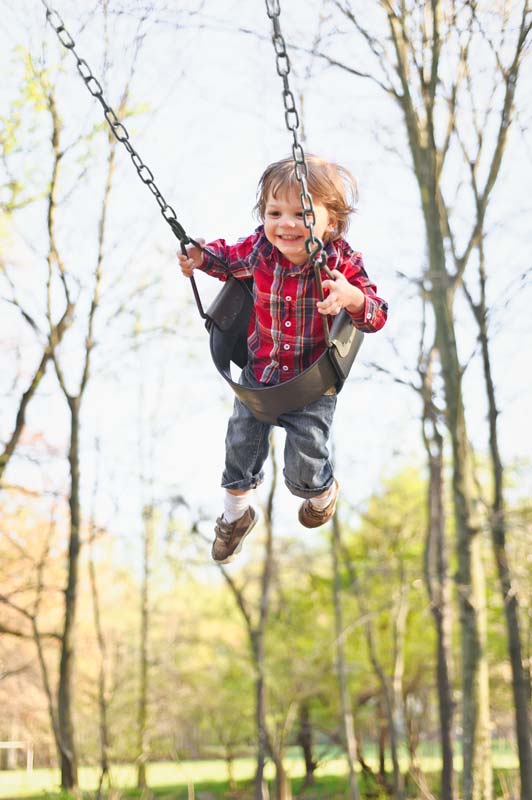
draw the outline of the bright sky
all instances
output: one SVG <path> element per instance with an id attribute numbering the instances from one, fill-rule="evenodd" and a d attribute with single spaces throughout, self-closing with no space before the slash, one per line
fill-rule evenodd
<path id="1" fill-rule="evenodd" d="M 110 209 L 107 274 L 122 280 L 104 296 L 93 379 L 84 405 L 85 498 L 92 493 L 92 477 L 98 461 L 102 523 L 126 530 L 139 527 L 139 413 L 145 430 L 144 473 L 153 480 L 156 498 L 179 492 L 213 518 L 221 511 L 220 475 L 223 462 L 223 439 L 232 396 L 210 362 L 207 337 L 192 304 L 190 288 L 179 275 L 173 254 L 178 246 L 148 190 L 139 181 L 125 152 L 119 152 L 116 184 Z M 257 180 L 266 164 L 289 153 L 291 138 L 284 128 L 280 79 L 276 73 L 263 0 L 204 2 L 206 24 L 199 30 L 196 18 L 179 12 L 197 4 L 154 1 L 155 9 L 142 24 L 143 41 L 131 89 L 130 106 L 141 112 L 127 123 L 133 144 L 154 174 L 161 191 L 191 235 L 232 240 L 249 233 L 257 223 L 251 217 Z M 397 109 L 369 83 L 327 67 L 299 51 L 292 55 L 294 89 L 304 90 L 305 148 L 345 164 L 358 178 L 362 201 L 348 238 L 363 253 L 368 272 L 390 304 L 390 319 L 383 333 L 366 338 L 360 358 L 340 398 L 335 427 L 337 470 L 345 495 L 354 507 L 376 489 L 380 480 L 413 459 L 422 463 L 415 393 L 377 375 L 369 365 L 372 361 L 399 375 L 415 364 L 421 310 L 412 285 L 397 275 L 419 276 L 424 264 L 424 240 L 417 193 Z M 532 427 L 526 423 L 530 404 L 530 286 L 517 294 L 511 288 L 530 265 L 529 223 L 531 207 L 532 149 L 525 139 L 528 109 L 517 119 L 491 215 L 492 232 L 488 247 L 490 295 L 495 301 L 493 350 L 505 461 L 530 458 Z M 53 4 L 76 40 L 78 51 L 99 78 L 104 75 L 110 103 L 116 108 L 133 53 L 132 43 L 146 3 L 109 0 L 111 61 L 104 70 L 104 31 L 94 3 L 59 0 Z M 16 5 L 2 0 L 0 115 L 16 97 L 22 74 L 17 46 L 28 48 L 38 63 L 44 38 L 47 63 L 56 66 L 61 52 L 44 20 L 40 0 L 20 0 Z M 89 179 L 77 182 L 84 147 L 76 147 L 59 237 L 70 266 L 86 284 L 94 259 L 98 202 L 102 189 L 102 173 L 91 162 Z M 35 204 L 12 231 L 7 253 L 31 307 L 42 312 L 45 236 L 42 204 Z M 101 107 L 92 99 L 77 75 L 74 59 L 66 57 L 58 83 L 58 100 L 67 142 L 101 122 Z M 113 299 L 143 280 L 161 282 L 143 305 L 130 301 L 140 327 L 167 325 L 170 333 L 134 352 L 122 341 L 132 321 L 108 322 Z M 50 376 L 29 416 L 29 425 L 60 452 L 66 443 L 65 408 Z M 309 48 L 316 33 L 321 3 L 292 0 L 283 4 L 283 28 L 286 39 Z M 470 434 L 479 449 L 486 449 L 485 408 L 480 370 L 475 360 L 464 377 Z M 12 392 L 15 341 L 31 341 L 17 314 L 3 306 L 0 329 L 9 369 L 2 378 L 1 392 Z M 26 133 L 30 146 L 18 157 L 25 173 L 44 185 L 48 167 L 40 150 L 48 132 L 37 129 Z M 49 485 L 66 480 L 65 466 L 53 451 L 50 472 L 44 475 L 24 459 L 13 464 L 12 478 Z M 457 305 L 461 354 L 465 361 L 474 348 L 474 331 L 466 305 Z M 282 486 L 277 497 L 286 532 L 302 534 L 294 515 L 298 502 Z M 210 298 L 218 287 L 212 279 L 199 276 L 201 292 Z M 66 356 L 74 375 L 79 358 L 72 338 Z M 354 63 L 359 53 L 339 39 L 342 55 Z M 6 436 L 13 419 L 3 414 L 1 433 Z M 525 109 L 530 80 L 519 98 Z M 103 156 L 101 142 L 95 141 L 90 150 Z M 21 348 L 22 370 L 32 369 Z M 101 456 L 95 456 L 95 438 L 100 442 Z M 238 27 L 255 31 L 257 36 L 237 31 Z"/>

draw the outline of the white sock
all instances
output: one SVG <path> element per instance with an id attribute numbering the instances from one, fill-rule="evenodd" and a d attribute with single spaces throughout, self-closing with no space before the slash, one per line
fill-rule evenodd
<path id="1" fill-rule="evenodd" d="M 331 501 L 333 497 L 336 490 L 336 484 L 333 482 L 327 491 L 323 495 L 316 497 L 310 498 L 312 506 L 319 510 L 323 510 Z"/>
<path id="2" fill-rule="evenodd" d="M 224 498 L 224 505 L 223 518 L 227 523 L 231 523 L 241 518 L 248 508 L 250 504 L 250 500 L 251 492 L 241 495 L 235 495 L 226 490 Z"/>

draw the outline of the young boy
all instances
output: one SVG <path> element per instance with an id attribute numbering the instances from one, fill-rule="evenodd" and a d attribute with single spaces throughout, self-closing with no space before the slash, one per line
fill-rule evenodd
<path id="1" fill-rule="evenodd" d="M 218 239 L 205 246 L 223 260 L 237 279 L 253 277 L 254 307 L 248 334 L 248 361 L 239 381 L 248 386 L 272 385 L 288 380 L 307 368 L 324 352 L 326 346 L 321 315 L 336 315 L 345 307 L 357 328 L 366 333 L 378 331 L 386 321 L 387 303 L 379 298 L 364 269 L 361 254 L 353 251 L 343 238 L 356 197 L 356 185 L 348 170 L 315 156 L 306 156 L 308 189 L 312 197 L 315 216 L 314 235 L 323 241 L 327 264 L 336 280 L 322 280 L 325 298 L 320 302 L 314 273 L 305 245 L 308 235 L 304 222 L 299 187 L 292 157 L 269 165 L 260 179 L 255 210 L 263 223 L 253 234 L 233 245 Z M 309 529 L 328 522 L 335 510 L 339 487 L 332 470 L 327 446 L 337 398 L 333 389 L 311 405 L 280 415 L 278 422 L 285 429 L 284 478 L 290 492 L 304 500 L 299 510 L 299 522 Z M 225 495 L 223 515 L 217 519 L 212 554 L 217 563 L 228 564 L 241 549 L 244 540 L 256 523 L 257 515 L 250 503 L 252 490 L 263 481 L 262 467 L 267 457 L 270 425 L 257 420 L 237 397 L 226 435 L 226 461 L 222 479 Z M 227 273 L 209 254 L 194 246 L 188 246 L 186 255 L 177 255 L 183 274 L 190 277 L 196 267 L 223 280 Z"/>

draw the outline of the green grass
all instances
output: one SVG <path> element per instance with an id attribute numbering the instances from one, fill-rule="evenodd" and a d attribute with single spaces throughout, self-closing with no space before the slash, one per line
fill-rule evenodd
<path id="1" fill-rule="evenodd" d="M 177 763 L 163 762 L 148 765 L 147 778 L 150 791 L 143 793 L 136 789 L 136 769 L 133 764 L 112 767 L 111 780 L 113 789 L 109 794 L 109 800 L 118 800 L 122 798 L 156 798 L 160 800 L 189 800 L 189 787 L 193 786 L 196 800 L 250 800 L 253 796 L 252 785 L 255 763 L 252 758 L 242 758 L 234 761 L 233 773 L 238 787 L 234 793 L 229 790 L 226 761 L 210 759 Z M 0 772 L 0 798 L 11 800 L 22 798 L 29 800 L 70 800 L 70 795 L 61 792 L 59 786 L 60 775 L 57 769 L 36 769 L 30 775 L 22 770 Z M 299 795 L 306 800 L 339 800 L 346 797 L 346 759 L 333 757 L 323 761 L 316 774 L 316 785 Z M 495 752 L 494 757 L 497 797 L 503 796 L 501 786 L 515 786 L 516 759 L 510 752 Z M 81 791 L 77 797 L 88 800 L 93 796 L 98 784 L 99 770 L 93 767 L 82 767 L 79 773 Z M 286 759 L 286 768 L 292 780 L 294 797 L 300 793 L 304 771 L 302 760 L 293 756 Z M 423 769 L 432 791 L 438 796 L 437 788 L 439 767 L 439 758 L 427 755 L 422 758 Z M 363 785 L 366 781 L 361 781 L 361 790 L 363 797 L 373 800 L 384 800 L 385 796 L 376 786 Z M 267 780 L 272 781 L 274 774 L 273 766 L 269 764 L 266 773 Z M 412 784 L 409 788 L 409 797 L 418 798 L 417 788 Z"/>

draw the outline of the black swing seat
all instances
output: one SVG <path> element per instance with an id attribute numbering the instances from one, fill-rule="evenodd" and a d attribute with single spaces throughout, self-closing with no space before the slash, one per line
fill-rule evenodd
<path id="1" fill-rule="evenodd" d="M 246 387 L 232 379 L 231 362 L 243 369 L 247 362 L 247 337 L 249 320 L 253 305 L 252 280 L 240 281 L 230 276 L 205 313 L 207 328 L 210 334 L 210 349 L 215 366 L 239 398 L 251 411 L 258 420 L 275 425 L 279 416 L 285 412 L 299 409 L 317 400 L 327 391 L 334 387 L 337 392 L 341 390 L 365 335 L 355 328 L 349 315 L 344 311 L 335 317 L 330 332 L 331 346 L 307 369 L 295 377 L 280 384 L 255 388 Z"/>

